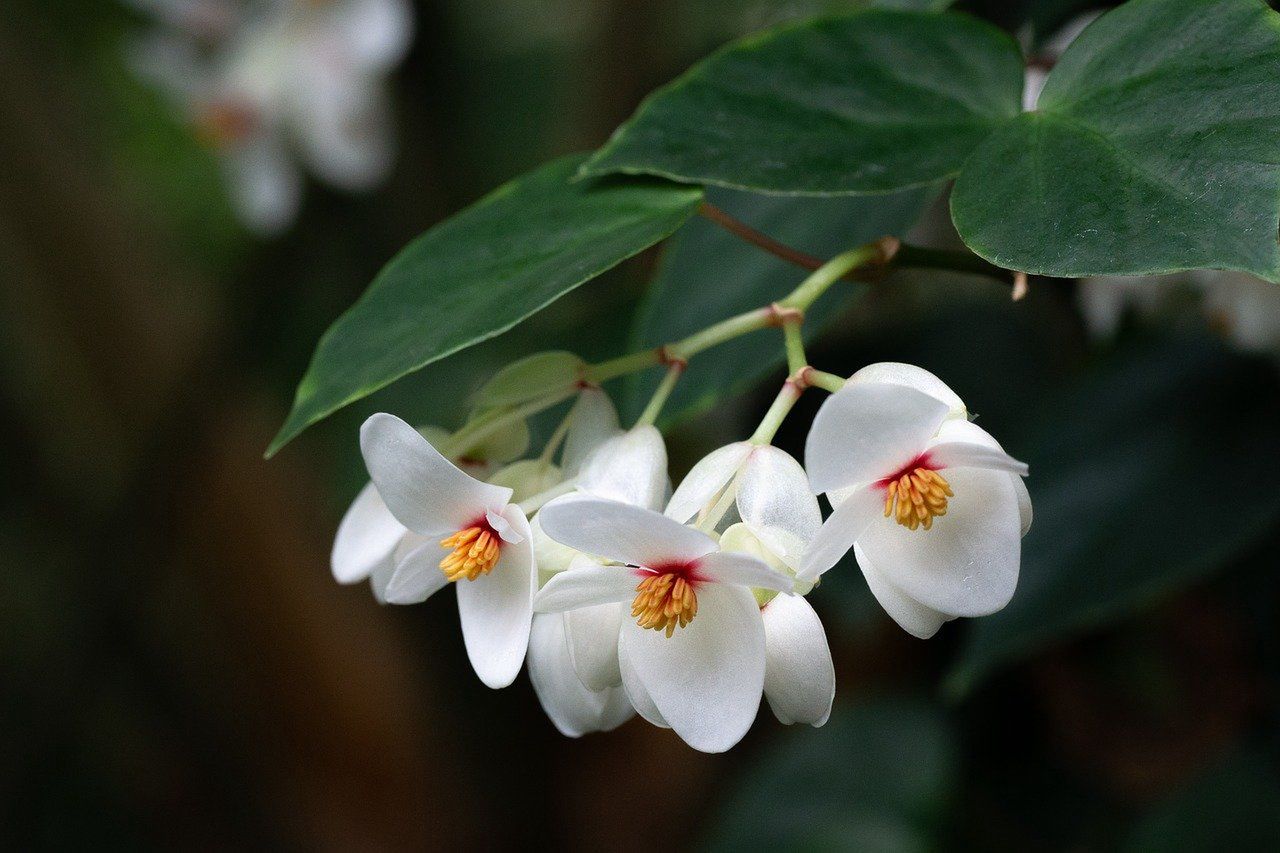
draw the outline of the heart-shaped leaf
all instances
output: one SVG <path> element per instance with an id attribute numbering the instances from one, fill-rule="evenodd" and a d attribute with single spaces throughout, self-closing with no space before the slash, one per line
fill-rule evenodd
<path id="1" fill-rule="evenodd" d="M 954 222 L 971 249 L 999 266 L 1048 275 L 1137 274 L 1199 268 L 1238 268 L 1275 281 L 1280 273 L 1280 17 L 1255 0 L 1133 0 L 1096 20 L 1067 50 L 1048 79 L 1036 111 L 1017 117 L 977 148 L 964 167 L 951 199 Z"/>
<path id="2" fill-rule="evenodd" d="M 750 37 L 712 56 L 646 100 L 634 116 L 584 167 L 584 174 L 645 173 L 685 181 L 767 192 L 825 194 L 881 192 L 923 185 L 954 175 L 970 152 L 997 127 L 1018 113 L 1023 80 L 1022 60 L 1016 44 L 997 28 L 963 15 L 879 10 L 869 10 L 838 18 L 819 19 Z"/>

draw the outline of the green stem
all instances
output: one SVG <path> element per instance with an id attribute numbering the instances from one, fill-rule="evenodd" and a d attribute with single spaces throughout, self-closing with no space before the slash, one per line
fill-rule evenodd
<path id="1" fill-rule="evenodd" d="M 663 359 L 662 347 L 629 354 L 597 364 L 588 366 L 583 374 L 585 380 L 598 384 L 613 378 L 635 372 L 661 363 Z"/>
<path id="2" fill-rule="evenodd" d="M 695 355 L 707 349 L 747 333 L 768 327 L 773 321 L 774 313 L 769 306 L 740 314 L 706 328 L 664 348 L 668 358 L 686 361 Z"/>
<path id="3" fill-rule="evenodd" d="M 834 393 L 844 387 L 846 380 L 838 375 L 826 372 L 814 370 L 810 370 L 806 375 L 806 379 L 810 385 Z"/>
<path id="4" fill-rule="evenodd" d="M 531 515 L 556 497 L 572 492 L 576 487 L 576 477 L 561 483 L 516 504 L 526 516 Z"/>
<path id="5" fill-rule="evenodd" d="M 578 410 L 578 405 L 576 401 L 570 408 L 547 442 L 539 458 L 540 462 L 549 463 L 566 437 Z"/>
<path id="6" fill-rule="evenodd" d="M 517 407 L 501 410 L 496 414 L 486 413 L 479 418 L 459 429 L 445 444 L 447 449 L 441 449 L 441 454 L 451 458 L 464 454 L 505 427 L 528 418 L 565 400 L 577 393 L 577 388 L 572 388 L 547 397 L 541 397 Z"/>
<path id="7" fill-rule="evenodd" d="M 653 425 L 683 372 L 685 367 L 685 361 L 675 361 L 670 364 L 669 369 L 634 426 Z"/>
<path id="8" fill-rule="evenodd" d="M 783 329 L 788 368 L 789 372 L 794 375 L 808 364 L 801 329 L 801 319 L 784 322 Z"/>
<path id="9" fill-rule="evenodd" d="M 750 444 L 765 445 L 770 443 L 783 422 L 801 395 L 802 391 L 793 379 L 788 378 L 753 434 L 749 439 Z"/>
<path id="10" fill-rule="evenodd" d="M 794 291 L 778 303 L 779 307 L 796 309 L 802 311 L 806 310 L 834 283 L 854 269 L 880 259 L 882 251 L 878 244 L 868 244 L 837 255 L 814 272 L 799 285 Z"/>

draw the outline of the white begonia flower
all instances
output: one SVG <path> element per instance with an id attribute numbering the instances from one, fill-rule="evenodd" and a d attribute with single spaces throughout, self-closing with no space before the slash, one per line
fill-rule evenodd
<path id="1" fill-rule="evenodd" d="M 387 507 L 371 481 L 360 490 L 340 522 L 331 554 L 331 567 L 334 579 L 341 584 L 352 584 L 368 579 L 376 600 L 386 604 L 386 587 L 399 560 L 423 541 L 399 522 Z M 494 465 L 524 452 L 528 442 L 527 425 L 520 421 L 493 435 L 481 446 L 471 450 L 469 456 L 449 460 L 467 473 L 479 479 L 485 479 Z M 418 432 L 435 447 L 443 446 L 450 434 L 441 427 L 423 426 Z"/>
<path id="2" fill-rule="evenodd" d="M 419 603 L 449 583 L 455 584 L 464 642 L 473 667 L 484 684 L 495 689 L 512 683 L 525 658 L 532 619 L 532 600 L 537 584 L 529 526 L 522 509 L 510 503 L 512 490 L 475 480 L 448 461 L 408 424 L 392 415 L 382 413 L 371 416 L 361 428 L 361 450 L 378 493 L 397 520 L 424 541 L 400 559 L 385 591 L 389 603 Z"/>
<path id="3" fill-rule="evenodd" d="M 821 621 L 807 600 L 800 596 L 763 594 L 757 591 L 764 626 L 766 659 L 764 694 L 776 718 L 784 724 L 805 723 L 818 727 L 824 724 L 829 717 L 835 694 L 835 671 L 829 645 Z M 721 550 L 752 554 L 781 572 L 789 574 L 793 571 L 770 546 L 761 540 L 746 523 L 737 523 L 725 530 L 720 539 Z"/>
<path id="4" fill-rule="evenodd" d="M 558 730 L 565 736 L 576 738 L 591 732 L 610 731 L 630 719 L 635 713 L 621 685 L 599 691 L 592 690 L 581 682 L 572 664 L 563 614 L 536 613 L 533 618 L 528 657 L 529 676 L 544 711 Z"/>
<path id="5" fill-rule="evenodd" d="M 530 647 L 530 674 L 541 705 L 560 731 L 571 736 L 614 728 L 634 713 L 624 691 L 618 661 L 618 640 L 625 614 L 622 604 L 610 602 L 561 613 L 536 613 L 534 619 L 535 634 Z M 645 425 L 609 437 L 583 460 L 577 484 L 578 492 L 656 510 L 665 498 L 667 457 L 662 435 L 653 427 Z M 542 531 L 540 513 L 533 519 L 535 553 L 555 561 L 552 570 L 539 572 L 546 579 L 561 571 L 599 568 L 599 562 L 546 536 Z M 544 622 L 555 622 L 555 626 L 539 627 Z"/>
<path id="6" fill-rule="evenodd" d="M 258 15 L 247 16 L 233 33 L 214 46 L 212 57 L 176 47 L 174 33 L 162 33 L 136 49 L 134 60 L 140 72 L 167 90 L 190 115 L 202 138 L 217 152 L 228 182 L 232 203 L 247 227 L 264 235 L 278 233 L 291 223 L 300 205 L 303 178 L 294 157 L 300 157 L 318 178 L 339 189 L 364 192 L 381 182 L 389 173 L 393 155 L 391 115 L 384 79 L 407 50 L 412 30 L 412 9 L 407 0 L 332 0 L 313 3 L 294 2 L 266 4 Z"/>
<path id="7" fill-rule="evenodd" d="M 621 626 L 618 653 L 620 669 L 627 696 L 640 714 L 658 725 L 671 727 L 689 745 L 706 752 L 722 752 L 737 743 L 750 727 L 759 705 L 765 674 L 765 632 L 753 587 L 789 592 L 793 581 L 752 556 L 719 551 L 714 538 L 654 511 L 584 495 L 566 495 L 542 509 L 542 527 L 554 540 L 616 564 L 575 568 L 554 576 L 537 595 L 535 607 L 540 612 L 562 612 L 630 601 L 632 617 Z"/>
<path id="8" fill-rule="evenodd" d="M 806 443 L 806 465 L 814 492 L 827 494 L 835 509 L 806 552 L 799 576 L 813 579 L 832 567 L 851 547 L 874 595 L 894 620 L 912 635 L 928 638 L 951 617 L 987 615 L 1002 609 L 1011 598 L 1018 580 L 1021 538 L 1031 523 L 1031 502 L 1022 481 L 1027 466 L 1007 456 L 992 437 L 966 419 L 960 399 L 931 373 L 908 365 L 875 365 L 852 376 L 846 386 L 823 402 Z"/>
<path id="9" fill-rule="evenodd" d="M 802 466 L 786 452 L 772 446 L 738 442 L 717 449 L 695 464 L 674 492 L 664 514 L 682 523 L 689 523 L 696 515 L 699 525 L 716 515 L 709 523 L 718 527 L 723 518 L 734 518 L 726 511 L 732 506 L 743 523 L 793 573 L 798 569 L 806 545 L 817 533 L 821 524 L 821 513 Z"/>

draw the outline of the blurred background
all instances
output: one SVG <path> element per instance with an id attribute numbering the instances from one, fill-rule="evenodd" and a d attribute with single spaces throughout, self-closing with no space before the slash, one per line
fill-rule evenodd
<path id="1" fill-rule="evenodd" d="M 1019 594 L 1001 615 L 949 625 L 928 643 L 910 638 L 878 610 L 854 564 L 836 570 L 811 599 L 826 624 L 839 674 L 835 713 L 824 729 L 787 729 L 763 709 L 751 734 L 729 755 L 705 756 L 641 721 L 575 742 L 560 736 L 541 713 L 525 675 L 504 692 L 485 689 L 469 670 L 448 595 L 411 608 L 378 607 L 365 586 L 337 586 L 327 566 L 334 529 L 365 477 L 356 442 L 358 423 L 373 410 L 455 427 L 475 386 L 508 360 L 557 346 L 602 359 L 661 334 L 664 299 L 682 298 L 696 327 L 719 318 L 695 306 L 723 288 L 781 295 L 804 276 L 694 221 L 664 247 L 583 286 L 514 331 L 432 366 L 316 426 L 269 463 L 262 459 L 320 334 L 409 239 L 507 179 L 560 153 L 596 147 L 646 93 L 725 41 L 776 22 L 860 3 L 702 0 L 421 0 L 406 55 L 380 78 L 395 155 L 377 186 L 358 193 L 314 167 L 289 221 L 266 230 L 243 220 L 217 142 L 137 60 L 140 43 L 178 28 L 157 2 L 6 0 L 0 19 L 0 502 L 0 846 L 9 849 L 157 848 L 404 849 L 468 848 L 921 850 L 1280 850 L 1280 386 L 1275 341 L 1239 330 L 1280 325 L 1276 299 L 1227 300 L 1201 277 L 1157 284 L 1128 300 L 1129 283 L 1034 280 L 1023 302 L 992 279 L 901 273 L 842 296 L 811 354 L 821 368 L 847 373 L 872 360 L 913 361 L 943 376 L 1011 453 L 1031 463 L 1036 522 L 1026 540 Z M 859 201 L 764 200 L 721 193 L 716 201 L 745 220 L 819 255 L 892 231 L 944 246 L 950 240 L 941 188 Z M 783 374 L 743 387 L 730 360 L 691 387 L 733 387 L 712 412 L 690 392 L 673 403 L 670 440 L 674 477 L 710 448 L 748 433 Z M 957 5 L 1017 33 L 1033 52 L 1089 3 L 991 0 Z M 799 455 L 813 398 L 787 422 L 778 443 Z M 644 390 L 622 382 L 613 390 L 625 411 Z M 777 341 L 750 343 L 772 358 Z"/>

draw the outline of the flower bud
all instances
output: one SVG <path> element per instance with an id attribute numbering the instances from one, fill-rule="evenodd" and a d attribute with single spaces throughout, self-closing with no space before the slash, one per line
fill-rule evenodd
<path id="1" fill-rule="evenodd" d="M 534 354 L 504 367 L 478 390 L 474 399 L 475 406 L 480 409 L 517 405 L 572 390 L 580 380 L 586 364 L 579 356 L 566 351 L 549 351 Z"/>

